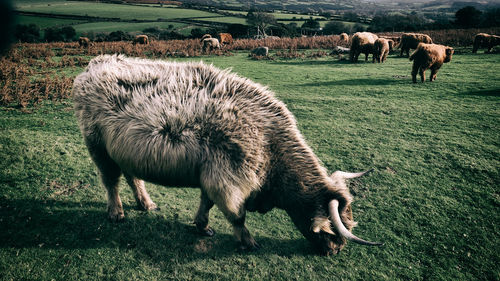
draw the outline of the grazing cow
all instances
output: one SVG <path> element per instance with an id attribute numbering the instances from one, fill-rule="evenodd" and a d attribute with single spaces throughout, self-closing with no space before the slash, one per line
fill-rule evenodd
<path id="1" fill-rule="evenodd" d="M 78 42 L 80 47 L 85 47 L 85 48 L 89 47 L 90 43 L 90 39 L 86 37 L 79 37 Z"/>
<path id="2" fill-rule="evenodd" d="M 346 42 L 350 41 L 349 40 L 349 37 L 347 33 L 341 33 L 340 36 L 340 40 Z"/>
<path id="3" fill-rule="evenodd" d="M 410 62 L 413 60 L 412 74 L 412 79 L 413 83 L 417 83 L 416 79 L 417 71 L 420 75 L 422 83 L 425 81 L 425 71 L 430 68 L 431 70 L 430 81 L 434 81 L 436 77 L 438 71 L 443 64 L 451 61 L 454 52 L 453 48 L 446 46 L 435 44 L 430 44 L 420 43 L 417 48 L 414 52 L 409 58 Z"/>
<path id="4" fill-rule="evenodd" d="M 350 54 L 350 58 L 351 62 L 357 62 L 360 54 L 363 53 L 365 54 L 365 61 L 369 60 L 368 59 L 368 55 L 373 53 L 374 44 L 376 39 L 378 39 L 378 36 L 372 33 L 368 32 L 356 32 L 351 39 Z"/>
<path id="5" fill-rule="evenodd" d="M 416 49 L 420 42 L 421 43 L 433 44 L 433 41 L 430 36 L 426 34 L 414 33 L 403 33 L 400 38 L 400 41 L 398 45 L 401 49 L 400 57 L 401 56 L 402 57 L 404 52 L 406 52 L 406 56 L 409 56 L 409 50 L 412 49 Z"/>
<path id="6" fill-rule="evenodd" d="M 253 54 L 257 56 L 268 56 L 269 50 L 269 48 L 267 47 L 261 47 L 263 46 L 255 48 L 251 52 L 251 54 Z"/>
<path id="7" fill-rule="evenodd" d="M 379 38 L 375 41 L 374 46 L 373 59 L 373 63 L 376 61 L 380 63 L 386 62 L 385 61 L 390 50 L 392 50 L 393 42 L 394 41 L 383 38 Z"/>
<path id="8" fill-rule="evenodd" d="M 219 40 L 216 38 L 205 38 L 202 42 L 202 51 L 205 52 L 221 48 L 220 45 Z"/>
<path id="9" fill-rule="evenodd" d="M 133 42 L 134 46 L 136 44 L 149 44 L 149 40 L 147 35 L 138 35 L 134 38 Z"/>
<path id="10" fill-rule="evenodd" d="M 73 98 L 77 120 L 91 157 L 100 171 L 101 178 L 108 195 L 108 214 L 111 220 L 121 220 L 125 216 L 118 192 L 119 178 L 123 173 L 140 207 L 149 210 L 157 208 L 145 189 L 143 180 L 166 186 L 201 187 L 201 202 L 195 218 L 196 228 L 204 235 L 212 236 L 214 232 L 208 225 L 209 210 L 216 204 L 233 226 L 235 236 L 242 249 L 255 249 L 259 247 L 245 226 L 245 211 L 269 212 L 274 207 L 284 209 L 301 232 L 323 254 L 337 253 L 348 240 L 367 245 L 380 245 L 357 238 L 350 231 L 354 225 L 351 204 L 352 198 L 345 181 L 364 174 L 337 171 L 330 176 L 298 130 L 294 116 L 266 87 L 232 73 L 201 63 L 187 63 L 156 61 L 113 55 L 102 55 L 91 60 L 86 70 L 74 79 Z"/>
<path id="11" fill-rule="evenodd" d="M 479 48 L 487 48 L 487 53 L 491 52 L 492 48 L 495 46 L 500 45 L 500 36 L 495 35 L 491 35 L 484 33 L 479 33 L 475 36 L 474 40 L 472 53 L 476 53 Z"/>
<path id="12" fill-rule="evenodd" d="M 220 43 L 221 44 L 232 44 L 233 42 L 233 38 L 231 34 L 229 33 L 219 33 L 218 35 Z"/>
<path id="13" fill-rule="evenodd" d="M 211 38 L 213 37 L 209 34 L 205 34 L 201 37 L 200 42 L 204 42 L 202 41 L 207 38 Z"/>

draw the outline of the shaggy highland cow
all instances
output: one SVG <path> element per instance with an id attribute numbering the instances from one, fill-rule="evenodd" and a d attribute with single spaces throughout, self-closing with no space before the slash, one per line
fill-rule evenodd
<path id="1" fill-rule="evenodd" d="M 357 62 L 360 54 L 363 53 L 365 54 L 365 61 L 368 61 L 368 54 L 373 54 L 374 44 L 376 39 L 378 39 L 378 36 L 372 33 L 368 32 L 356 32 L 351 39 L 350 52 L 350 58 L 351 62 Z"/>
<path id="2" fill-rule="evenodd" d="M 134 38 L 133 42 L 134 46 L 136 44 L 149 44 L 149 40 L 147 35 L 138 35 Z"/>
<path id="3" fill-rule="evenodd" d="M 232 44 L 233 42 L 233 38 L 231 34 L 229 33 L 219 33 L 218 35 L 220 43 L 221 44 Z"/>
<path id="4" fill-rule="evenodd" d="M 377 62 L 381 63 L 385 62 L 385 61 L 390 50 L 392 50 L 393 42 L 394 41 L 383 38 L 379 38 L 374 42 L 373 62 L 377 61 Z"/>
<path id="5" fill-rule="evenodd" d="M 90 43 L 90 39 L 86 37 L 79 37 L 78 42 L 80 47 L 84 47 L 85 48 L 89 47 Z"/>
<path id="6" fill-rule="evenodd" d="M 251 51 L 251 54 L 253 54 L 257 56 L 268 56 L 269 52 L 269 48 L 267 47 L 261 46 L 256 48 Z"/>
<path id="7" fill-rule="evenodd" d="M 205 34 L 201 37 L 200 42 L 204 42 L 202 41 L 207 38 L 211 38 L 213 37 L 209 34 Z"/>
<path id="8" fill-rule="evenodd" d="M 412 79 L 413 83 L 417 83 L 416 79 L 417 71 L 420 75 L 422 83 L 425 81 L 425 71 L 430 68 L 431 70 L 430 81 L 434 81 L 436 77 L 438 71 L 443 64 L 451 61 L 452 56 L 454 52 L 453 48 L 446 46 L 435 44 L 430 44 L 420 43 L 417 48 L 414 52 L 409 58 L 411 62 L 413 59 L 412 75 Z"/>
<path id="9" fill-rule="evenodd" d="M 490 53 L 493 47 L 499 45 L 500 45 L 500 36 L 495 35 L 491 35 L 484 33 L 480 33 L 475 36 L 474 40 L 472 53 L 476 53 L 479 48 L 487 48 L 487 53 Z"/>
<path id="10" fill-rule="evenodd" d="M 216 38 L 205 38 L 202 42 L 202 51 L 205 52 L 221 48 L 220 45 L 219 40 Z"/>
<path id="11" fill-rule="evenodd" d="M 432 44 L 433 42 L 430 36 L 425 34 L 415 33 L 402 33 L 400 41 L 398 45 L 401 49 L 400 57 L 401 56 L 402 57 L 404 52 L 406 52 L 406 56 L 409 56 L 409 53 L 410 49 L 416 49 L 419 44 L 419 43 L 423 43 Z"/>
<path id="12" fill-rule="evenodd" d="M 340 41 L 348 42 L 349 41 L 349 37 L 347 33 L 341 33 L 340 36 Z"/>
<path id="13" fill-rule="evenodd" d="M 233 226 L 235 236 L 242 249 L 254 249 L 259 247 L 245 226 L 245 211 L 269 212 L 274 207 L 284 209 L 301 232 L 323 254 L 336 253 L 345 245 L 346 239 L 369 245 L 380 245 L 356 237 L 350 231 L 355 224 L 352 218 L 351 205 L 352 197 L 346 185 L 346 179 L 360 176 L 365 173 L 348 173 L 338 171 L 329 176 L 298 130 L 295 119 L 284 104 L 274 97 L 273 93 L 261 85 L 231 73 L 202 63 L 183 63 L 156 61 L 118 56 L 103 55 L 92 59 L 84 72 L 76 77 L 73 88 L 75 111 L 83 137 L 92 158 L 99 170 L 108 196 L 108 214 L 111 220 L 120 220 L 125 217 L 118 191 L 118 180 L 123 173 L 140 207 L 147 210 L 156 209 L 145 188 L 143 180 L 166 186 L 200 187 L 202 200 L 195 218 L 196 228 L 204 235 L 213 236 L 214 232 L 208 225 L 209 210 L 216 204 Z"/>

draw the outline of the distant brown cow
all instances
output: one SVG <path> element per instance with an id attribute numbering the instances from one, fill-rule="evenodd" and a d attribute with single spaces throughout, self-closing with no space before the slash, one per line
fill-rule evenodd
<path id="1" fill-rule="evenodd" d="M 90 39 L 86 37 L 79 37 L 78 42 L 80 47 L 85 47 L 85 48 L 89 47 L 90 43 Z"/>
<path id="2" fill-rule="evenodd" d="M 340 40 L 346 42 L 350 41 L 349 40 L 349 37 L 347 33 L 341 33 L 340 36 Z"/>
<path id="3" fill-rule="evenodd" d="M 431 70 L 430 81 L 434 81 L 436 77 L 438 71 L 443 64 L 451 61 L 452 56 L 454 52 L 453 48 L 446 46 L 435 44 L 430 44 L 420 43 L 414 53 L 408 58 L 412 61 L 413 59 L 412 78 L 413 83 L 417 83 L 416 79 L 417 71 L 420 75 L 422 83 L 425 81 L 425 71 L 430 68 Z"/>
<path id="4" fill-rule="evenodd" d="M 484 33 L 479 33 L 475 36 L 474 40 L 472 53 L 476 53 L 479 47 L 480 48 L 487 48 L 487 53 L 491 52 L 492 48 L 495 46 L 500 45 L 500 36 L 495 35 L 491 35 Z"/>
<path id="5" fill-rule="evenodd" d="M 374 44 L 376 39 L 378 39 L 378 36 L 372 33 L 368 32 L 358 32 L 353 35 L 351 39 L 350 52 L 350 62 L 357 62 L 360 54 L 363 53 L 365 54 L 365 61 L 369 60 L 368 59 L 368 55 L 373 53 Z"/>
<path id="6" fill-rule="evenodd" d="M 379 38 L 375 41 L 374 45 L 373 58 L 373 62 L 377 61 L 377 62 L 381 63 L 385 62 L 385 61 L 390 50 L 392 50 L 393 42 L 394 41 L 383 38 Z"/>
<path id="7" fill-rule="evenodd" d="M 403 33 L 400 38 L 400 41 L 399 46 L 401 50 L 400 56 L 403 56 L 403 53 L 406 52 L 406 55 L 409 56 L 409 50 L 412 49 L 416 49 L 419 44 L 419 43 L 423 43 L 432 44 L 433 42 L 430 36 L 425 34 L 415 33 Z"/>
<path id="8" fill-rule="evenodd" d="M 133 41 L 133 43 L 134 45 L 138 43 L 139 44 L 149 44 L 149 40 L 147 35 L 137 35 Z"/>
<path id="9" fill-rule="evenodd" d="M 231 44 L 233 42 L 233 38 L 231 34 L 229 33 L 219 33 L 218 35 L 220 44 Z"/>

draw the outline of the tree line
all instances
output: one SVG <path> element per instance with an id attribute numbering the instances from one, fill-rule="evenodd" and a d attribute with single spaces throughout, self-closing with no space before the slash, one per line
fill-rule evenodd
<path id="1" fill-rule="evenodd" d="M 359 23 L 360 17 L 349 11 L 349 19 L 355 23 L 349 24 L 339 21 L 328 21 L 322 29 L 319 20 L 311 17 L 299 25 L 299 21 L 286 24 L 278 22 L 272 14 L 251 9 L 246 15 L 246 24 L 230 24 L 223 27 L 197 28 L 192 29 L 190 35 L 185 35 L 176 31 L 172 24 L 165 29 L 153 27 L 142 30 L 143 33 L 159 40 L 198 38 L 207 33 L 215 36 L 221 32 L 229 32 L 236 38 L 260 38 L 269 36 L 288 37 L 296 37 L 304 35 L 327 35 L 338 34 L 343 32 L 352 33 L 360 31 L 383 32 L 391 32 L 444 29 L 490 27 L 500 27 L 500 8 L 487 10 L 483 12 L 471 6 L 467 6 L 456 11 L 453 21 L 443 14 L 437 14 L 430 17 L 425 17 L 415 12 L 406 15 L 398 14 L 378 14 L 374 16 L 369 24 Z M 15 37 L 18 42 L 68 42 L 76 40 L 76 31 L 72 26 L 50 27 L 43 30 L 43 37 L 39 27 L 34 24 L 25 25 L 17 24 L 15 31 Z M 110 33 L 98 33 L 90 32 L 82 34 L 94 41 L 125 41 L 133 39 L 133 34 L 118 30 Z"/>

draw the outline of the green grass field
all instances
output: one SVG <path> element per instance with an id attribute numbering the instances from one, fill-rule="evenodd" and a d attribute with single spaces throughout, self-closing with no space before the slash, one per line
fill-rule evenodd
<path id="1" fill-rule="evenodd" d="M 157 20 L 158 18 L 167 19 L 190 18 L 218 16 L 218 14 L 191 9 L 175 8 L 165 8 L 141 6 L 122 5 L 118 4 L 96 3 L 76 1 L 66 1 L 58 3 L 54 3 L 50 5 L 45 4 L 22 6 L 18 6 L 18 9 L 22 11 L 33 12 L 85 16 L 115 18 L 119 18 L 125 20 L 131 20 L 135 19 L 140 20 Z"/>
<path id="2" fill-rule="evenodd" d="M 367 239 L 386 242 L 383 247 L 368 247 L 349 243 L 339 255 L 329 257 L 317 256 L 284 212 L 276 209 L 267 214 L 249 213 L 247 227 L 263 248 L 246 254 L 236 251 L 231 227 L 216 207 L 209 218 L 218 235 L 211 238 L 199 237 L 191 223 L 198 205 L 199 189 L 169 188 L 147 184 L 151 196 L 162 210 L 148 213 L 137 210 L 130 189 L 122 182 L 122 197 L 126 214 L 125 223 L 107 222 L 105 192 L 99 181 L 97 171 L 86 150 L 73 113 L 71 100 L 58 103 L 46 103 L 27 114 L 11 108 L 0 107 L 0 280 L 363 280 L 500 280 L 500 242 L 500 195 L 498 187 L 500 182 L 500 55 L 474 54 L 457 52 L 452 61 L 442 67 L 435 82 L 412 84 L 410 75 L 411 65 L 408 59 L 390 56 L 385 64 L 358 63 L 353 64 L 331 58 L 260 61 L 250 59 L 245 51 L 232 56 L 183 59 L 204 61 L 222 68 L 232 67 L 233 72 L 268 86 L 296 116 L 300 130 L 329 171 L 337 170 L 358 171 L 374 168 L 374 172 L 350 183 L 350 189 L 354 197 L 353 214 L 358 224 L 353 233 Z M 79 73 L 82 69 L 74 68 L 70 73 Z"/>

